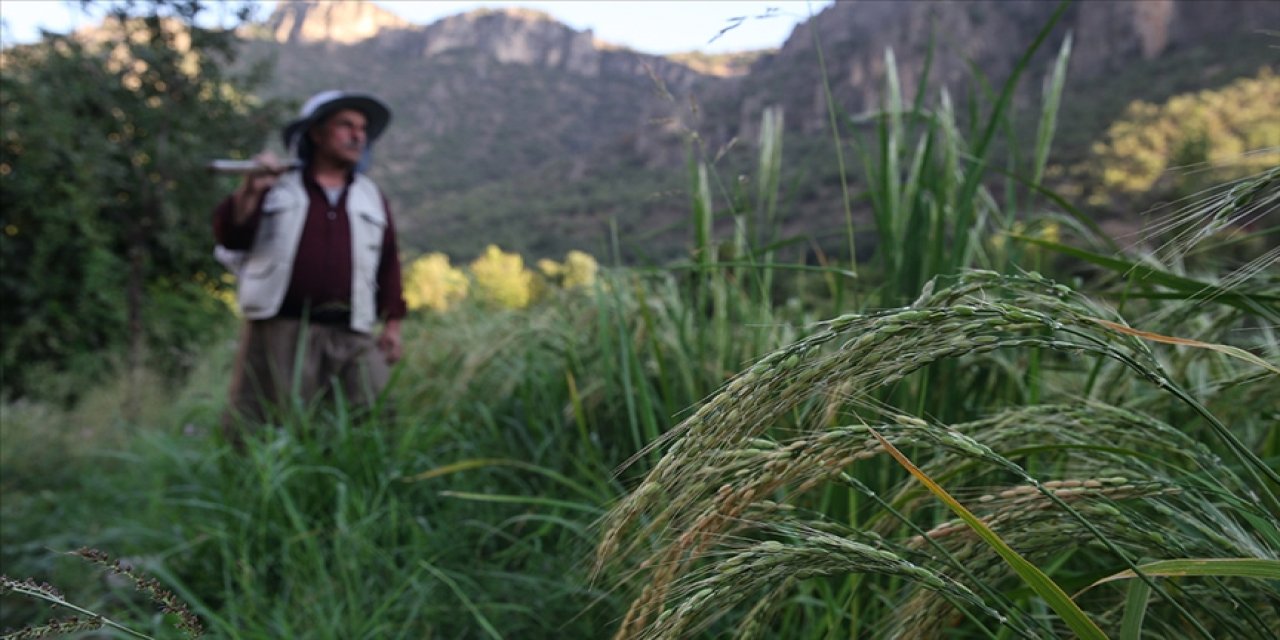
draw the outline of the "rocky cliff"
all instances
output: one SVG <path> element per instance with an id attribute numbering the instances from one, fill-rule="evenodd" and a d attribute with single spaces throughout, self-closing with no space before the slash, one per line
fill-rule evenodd
<path id="1" fill-rule="evenodd" d="M 497 63 L 563 70 L 584 77 L 596 77 L 603 73 L 643 74 L 656 73 L 664 82 L 685 87 L 700 75 L 686 66 L 661 57 L 632 52 L 595 39 L 591 31 L 576 31 L 540 11 L 518 8 L 482 9 L 447 17 L 428 25 L 413 25 L 365 0 L 337 0 L 321 3 L 304 0 L 283 0 L 266 21 L 266 27 L 275 42 L 285 47 L 324 44 L 363 44 L 383 56 L 407 57 L 424 60 L 457 52 L 470 52 L 482 55 Z"/>
<path id="2" fill-rule="evenodd" d="M 853 0 L 838 2 L 795 30 L 780 51 L 757 62 L 741 83 L 714 97 L 722 103 L 720 113 L 732 113 L 723 103 L 737 105 L 739 132 L 750 133 L 760 108 L 767 103 L 783 104 L 794 129 L 816 133 L 828 125 L 815 45 L 823 47 L 832 93 L 848 113 L 878 109 L 885 78 L 885 53 L 892 48 L 906 99 L 912 99 L 932 40 L 935 49 L 930 72 L 930 99 L 945 85 L 955 98 L 973 86 L 970 66 L 981 69 L 994 87 L 1011 73 L 1018 58 L 1059 5 L 1049 0 L 982 0 L 935 2 L 901 2 L 890 0 Z M 1064 37 L 1070 32 L 1074 40 L 1069 78 L 1076 88 L 1142 60 L 1152 60 L 1178 50 L 1240 38 L 1252 33 L 1259 46 L 1267 46 L 1259 36 L 1262 30 L 1280 28 L 1280 3 L 1248 0 L 1147 0 L 1131 2 L 1077 2 L 1071 5 L 1027 69 L 1030 79 L 1021 86 L 1035 96 Z"/>
<path id="3" fill-rule="evenodd" d="M 287 0 L 280 3 L 265 24 L 276 41 L 283 44 L 326 42 L 349 44 L 361 41 L 377 35 L 388 29 L 403 29 L 412 27 L 410 23 L 372 3 L 356 0 L 334 0 L 322 3 L 297 0 Z"/>

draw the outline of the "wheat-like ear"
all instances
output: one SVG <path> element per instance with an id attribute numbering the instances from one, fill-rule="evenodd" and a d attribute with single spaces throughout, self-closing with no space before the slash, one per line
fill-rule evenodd
<path id="1" fill-rule="evenodd" d="M 1133 336 L 1110 334 L 1086 318 L 1110 315 L 1071 300 L 1071 290 L 1038 277 L 1016 278 L 978 271 L 966 273 L 955 285 L 924 296 L 911 307 L 864 315 L 851 314 L 831 320 L 812 335 L 768 355 L 738 375 L 663 438 L 671 444 L 641 485 L 607 515 L 596 566 L 603 566 L 609 558 L 630 554 L 640 538 L 669 525 L 684 530 L 702 509 L 695 506 L 718 491 L 720 484 L 708 481 L 708 470 L 719 466 L 713 456 L 732 455 L 777 422 L 779 417 L 812 400 L 827 398 L 836 405 L 853 402 L 877 409 L 872 399 L 874 392 L 935 361 L 1003 348 L 1046 347 L 1074 352 L 1089 351 L 1122 359 L 1135 365 L 1145 377 L 1166 382 L 1145 344 Z M 648 521 L 638 537 L 630 535 L 632 524 L 642 518 Z M 801 429 L 818 430 L 826 425 L 813 419 Z M 1017 297 L 1018 305 L 1001 299 Z M 1054 333 L 1052 338 L 1041 335 L 1047 330 Z"/>
<path id="2" fill-rule="evenodd" d="M 80 615 L 67 618 L 57 619 L 11 631 L 6 631 L 3 640 L 23 638 L 39 638 L 54 634 L 111 627 L 123 632 L 133 637 L 148 638 L 147 636 L 106 618 L 99 614 L 69 602 L 57 588 L 50 584 L 38 582 L 32 578 L 21 580 L 12 579 L 7 576 L 0 576 L 0 595 L 14 593 L 45 602 L 54 607 L 60 607 L 74 611 Z"/>
<path id="3" fill-rule="evenodd" d="M 12 592 L 51 602 L 63 601 L 63 596 L 57 588 L 50 584 L 37 582 L 32 578 L 21 580 L 12 579 L 7 576 L 0 575 L 0 595 Z"/>
<path id="4" fill-rule="evenodd" d="M 0 575 L 0 594 L 15 593 L 29 597 L 75 612 L 76 616 L 52 620 L 4 634 L 0 639 L 37 638 L 107 627 L 136 638 L 151 638 L 146 635 L 100 614 L 68 601 L 58 589 L 48 583 L 38 583 L 33 579 L 17 580 Z M 136 590 L 145 595 L 160 607 L 161 611 L 175 615 L 178 620 L 176 627 L 192 638 L 201 637 L 203 630 L 200 621 L 185 604 L 153 578 L 142 575 L 122 561 L 114 561 L 102 550 L 84 547 L 70 554 L 129 579 Z"/>
<path id="5" fill-rule="evenodd" d="M 1252 175 L 1209 187 L 1187 197 L 1184 202 L 1171 213 L 1156 220 L 1148 227 L 1142 241 L 1149 242 L 1163 238 L 1164 242 L 1156 251 L 1157 257 L 1164 261 L 1180 261 L 1199 245 L 1217 234 L 1245 228 L 1260 222 L 1280 208 L 1280 166 Z"/>
<path id="6" fill-rule="evenodd" d="M 66 618 L 56 619 L 37 625 L 25 627 L 16 631 L 12 631 L 0 636 L 0 640 L 18 640 L 51 637 L 102 629 L 104 625 L 101 618 L 90 616 L 83 618 L 71 616 Z"/>
<path id="7" fill-rule="evenodd" d="M 173 593 L 164 587 L 154 578 L 141 574 L 123 561 L 113 560 L 102 550 L 85 547 L 72 553 L 129 580 L 137 591 L 145 595 L 165 613 L 175 615 L 178 621 L 177 628 L 187 633 L 189 637 L 195 638 L 203 635 L 203 627 L 198 617 L 190 609 L 186 603 L 182 601 Z"/>
<path id="8" fill-rule="evenodd" d="M 967 588 L 946 576 L 916 564 L 884 545 L 850 538 L 794 521 L 784 523 L 759 523 L 759 533 L 771 539 L 732 542 L 714 556 L 712 564 L 686 576 L 671 586 L 669 600 L 637 616 L 633 620 L 652 620 L 648 624 L 623 630 L 620 636 L 650 639 L 686 637 L 704 628 L 740 603 L 752 601 L 766 606 L 791 583 L 813 577 L 861 573 L 891 576 L 941 593 L 946 600 L 956 600 L 996 616 L 980 599 Z M 746 634 L 764 623 L 762 610 L 757 616 L 743 621 L 741 629 Z"/>

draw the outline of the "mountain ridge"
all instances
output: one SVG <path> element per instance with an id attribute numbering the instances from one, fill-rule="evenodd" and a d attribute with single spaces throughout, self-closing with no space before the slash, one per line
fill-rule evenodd
<path id="1" fill-rule="evenodd" d="M 398 114 L 394 130 L 384 141 L 374 173 L 400 207 L 410 245 L 419 250 L 446 248 L 462 256 L 477 254 L 488 239 L 540 257 L 575 247 L 599 251 L 601 232 L 613 220 L 624 237 L 670 227 L 658 255 L 679 255 L 684 238 L 679 228 L 688 209 L 684 174 L 691 142 L 733 172 L 750 163 L 763 109 L 778 106 L 786 115 L 785 170 L 795 170 L 791 230 L 805 234 L 830 223 L 829 212 L 840 210 L 831 167 L 809 170 L 814 149 L 830 148 L 829 115 L 815 45 L 826 52 L 827 79 L 836 102 L 850 115 L 878 109 L 885 75 L 885 52 L 892 48 L 906 99 L 913 99 L 931 38 L 936 46 L 927 92 L 931 100 L 946 86 L 960 105 L 966 92 L 982 90 L 970 78 L 970 65 L 983 69 L 991 86 L 999 86 L 1058 4 L 1033 0 L 974 0 L 938 3 L 867 1 L 837 2 L 798 26 L 777 51 L 755 53 L 732 74 L 710 74 L 686 57 L 649 55 L 599 41 L 590 31 L 578 31 L 539 11 L 482 10 L 450 16 L 427 25 L 412 25 L 364 0 L 347 0 L 319 5 L 291 0 L 279 4 L 257 40 L 246 45 L 256 59 L 275 58 L 275 95 L 301 100 L 314 91 L 339 87 L 384 95 Z M 1126 102 L 1121 95 L 1080 98 L 1122 70 L 1200 48 L 1207 68 L 1243 68 L 1220 54 L 1218 45 L 1259 25 L 1280 24 L 1280 3 L 1168 0 L 1139 3 L 1077 3 L 1069 6 L 1031 63 L 1016 102 L 1025 108 L 1037 101 L 1040 83 L 1067 32 L 1075 38 L 1065 110 L 1106 102 L 1111 113 L 1091 116 L 1081 130 L 1066 122 L 1063 138 L 1074 140 L 1066 155 L 1077 153 Z M 1160 96 L 1140 86 L 1108 89 L 1136 97 Z"/>

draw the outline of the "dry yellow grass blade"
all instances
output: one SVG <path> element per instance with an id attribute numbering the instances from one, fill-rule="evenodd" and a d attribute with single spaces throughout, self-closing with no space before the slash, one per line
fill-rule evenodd
<path id="1" fill-rule="evenodd" d="M 1101 319 L 1089 317 L 1088 320 L 1118 332 L 1159 343 L 1208 349 L 1251 363 L 1266 369 L 1280 376 L 1280 367 L 1265 360 L 1247 351 L 1233 346 L 1204 342 L 1191 339 L 1169 336 L 1137 329 L 1113 322 Z"/>

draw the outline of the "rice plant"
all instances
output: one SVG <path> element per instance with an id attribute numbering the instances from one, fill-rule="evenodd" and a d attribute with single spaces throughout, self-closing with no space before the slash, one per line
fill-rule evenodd
<path id="1" fill-rule="evenodd" d="M 1021 580 L 969 525 L 944 518 L 929 495 L 900 473 L 872 484 L 858 469 L 886 453 L 884 441 L 911 453 L 922 471 L 968 501 L 981 520 L 1034 564 L 1055 563 L 1071 581 L 1092 580 L 1129 569 L 1151 588 L 1149 628 L 1179 635 L 1265 637 L 1276 625 L 1280 592 L 1273 581 L 1221 578 L 1178 587 L 1146 577 L 1139 565 L 1152 559 L 1245 558 L 1277 575 L 1277 473 L 1172 379 L 1147 342 L 1127 330 L 1118 316 L 1044 277 L 970 271 L 925 293 L 909 307 L 832 319 L 816 332 L 766 356 L 736 376 L 658 442 L 665 455 L 605 520 L 597 559 L 601 569 L 615 565 L 636 584 L 636 594 L 617 637 L 674 637 L 736 614 L 732 605 L 745 601 L 757 608 L 740 624 L 758 629 L 761 609 L 814 586 L 815 577 L 856 575 L 859 612 L 876 623 L 862 632 L 878 637 L 937 637 L 957 626 L 982 634 L 1011 633 L 1025 638 L 1065 635 L 1063 620 L 1045 612 L 1045 601 L 1025 594 L 1011 600 Z M 886 391 L 929 364 L 1029 348 L 1079 364 L 1093 357 L 1116 363 L 1155 392 L 1192 407 L 1197 420 L 1213 425 L 1214 442 L 1202 442 L 1123 402 L 1084 401 L 1007 409 L 975 422 L 946 425 L 882 401 Z M 1090 590 L 1086 608 L 1099 628 L 1119 626 L 1126 608 L 1123 591 Z M 835 517 L 811 499 L 817 487 L 842 485 L 861 495 L 864 508 Z M 844 619 L 819 629 L 858 629 L 859 620 Z M 1265 378 L 1251 384 L 1275 383 L 1273 365 Z M 1063 398 L 1080 397 L 1079 390 L 1062 389 Z M 1224 606 L 1250 613 L 1224 616 Z M 1260 368 L 1244 360 L 1239 372 Z"/>
<path id="2" fill-rule="evenodd" d="M 49 605 L 52 609 L 67 609 L 77 615 L 50 619 L 15 630 L 6 630 L 2 637 L 8 640 L 43 637 L 106 629 L 111 629 L 130 637 L 147 639 L 151 637 L 104 615 L 71 602 L 53 585 L 32 579 L 18 580 L 0 575 L 0 596 L 15 594 Z M 126 562 L 112 559 L 104 552 L 98 549 L 82 548 L 71 554 L 106 570 L 110 575 L 122 578 L 138 593 L 145 596 L 158 608 L 162 615 L 173 616 L 174 627 L 192 639 L 203 635 L 203 625 L 186 604 L 154 578 L 141 574 Z"/>
<path id="3" fill-rule="evenodd" d="M 1046 85 L 1031 164 L 1019 160 L 1011 115 L 1016 84 L 1036 49 L 1046 41 L 1065 3 L 1016 66 L 972 144 L 965 140 L 945 91 L 937 107 L 925 108 L 923 78 L 912 106 L 904 103 L 891 50 L 886 53 L 886 99 L 880 111 L 848 120 L 877 127 L 870 145 L 853 136 L 874 215 L 879 273 L 861 279 L 852 312 L 819 324 L 745 367 L 634 458 L 653 466 L 602 521 L 596 576 L 632 595 L 618 638 L 683 637 L 706 629 L 715 634 L 877 637 L 1106 637 L 1270 637 L 1277 623 L 1280 532 L 1277 501 L 1275 363 L 1273 251 L 1263 253 L 1216 283 L 1148 259 L 1076 249 L 1055 239 L 1022 234 L 1014 214 L 1027 204 L 1046 200 L 1063 211 L 1047 218 L 1087 239 L 1103 241 L 1095 223 L 1042 185 L 1072 38 L 1064 38 Z M 1210 218 L 1206 228 L 1223 228 L 1240 219 L 1253 223 L 1275 208 L 1272 171 L 1220 188 L 1169 226 L 1187 237 L 1187 219 Z M 1087 295 L 1018 265 L 1028 246 L 1055 251 L 1111 269 Z M 1003 131 L 1008 154 L 1004 203 L 989 191 L 994 136 Z M 845 144 L 830 104 L 836 147 Z M 991 233 L 1017 244 L 986 245 Z M 697 246 L 710 245 L 704 223 Z M 1180 243 L 1165 258 L 1187 255 Z"/>

